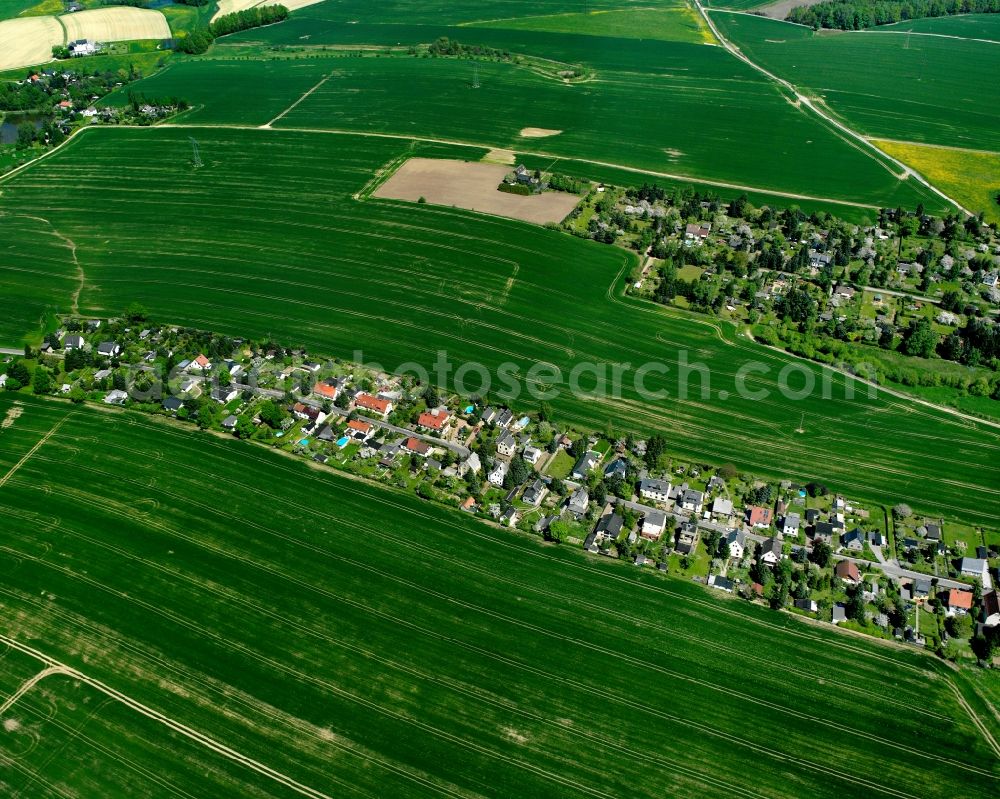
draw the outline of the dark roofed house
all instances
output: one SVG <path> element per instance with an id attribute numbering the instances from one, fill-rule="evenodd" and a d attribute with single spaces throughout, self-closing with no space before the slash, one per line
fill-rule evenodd
<path id="1" fill-rule="evenodd" d="M 182 408 L 184 404 L 182 400 L 173 396 L 169 396 L 162 401 L 162 407 L 169 412 L 175 413 Z"/>
<path id="2" fill-rule="evenodd" d="M 816 522 L 813 528 L 813 532 L 812 536 L 814 543 L 818 541 L 823 541 L 828 544 L 832 543 L 832 538 L 836 528 L 831 522 Z"/>
<path id="3" fill-rule="evenodd" d="M 860 529 L 856 528 L 842 535 L 840 541 L 842 547 L 854 551 L 861 551 L 864 549 L 865 537 L 863 532 Z"/>

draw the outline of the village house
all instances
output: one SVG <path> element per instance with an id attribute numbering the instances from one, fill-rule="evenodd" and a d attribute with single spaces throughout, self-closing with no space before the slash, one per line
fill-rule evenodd
<path id="1" fill-rule="evenodd" d="M 772 537 L 763 542 L 758 558 L 761 562 L 772 566 L 778 563 L 782 556 L 782 543 L 780 539 L 776 537 Z"/>
<path id="2" fill-rule="evenodd" d="M 1000 625 L 1000 598 L 997 591 L 988 591 L 983 593 L 983 625 L 989 627 Z"/>
<path id="3" fill-rule="evenodd" d="M 623 458 L 617 458 L 607 465 L 604 470 L 604 477 L 607 479 L 619 478 L 624 479 L 627 473 L 628 467 L 627 461 Z"/>
<path id="4" fill-rule="evenodd" d="M 952 588 L 944 596 L 944 604 L 946 608 L 946 613 L 948 616 L 965 615 L 971 611 L 973 596 L 971 592 Z"/>
<path id="5" fill-rule="evenodd" d="M 797 536 L 801 525 L 801 519 L 798 513 L 793 512 L 785 514 L 782 520 L 781 532 L 785 536 Z"/>
<path id="6" fill-rule="evenodd" d="M 196 358 L 189 362 L 187 369 L 189 371 L 196 371 L 203 372 L 209 370 L 211 367 L 211 363 L 204 354 L 199 354 Z"/>
<path id="7" fill-rule="evenodd" d="M 511 457 L 515 454 L 517 446 L 516 438 L 508 431 L 504 430 L 496 440 L 496 448 L 499 455 L 506 457 Z"/>
<path id="8" fill-rule="evenodd" d="M 515 527 L 521 518 L 518 510 L 512 505 L 511 505 L 501 514 L 500 523 L 510 527 Z"/>
<path id="9" fill-rule="evenodd" d="M 861 582 L 860 573 L 857 566 L 853 561 L 847 560 L 840 560 L 836 565 L 834 570 L 837 577 L 853 585 L 856 585 Z"/>
<path id="10" fill-rule="evenodd" d="M 732 501 L 727 498 L 721 497 L 716 497 L 713 501 L 710 510 L 711 515 L 716 518 L 723 521 L 727 521 L 733 516 L 733 506 Z"/>
<path id="11" fill-rule="evenodd" d="M 651 540 L 658 540 L 665 530 L 667 518 L 664 512 L 656 510 L 648 510 L 643 517 L 640 533 L 642 537 Z"/>
<path id="12" fill-rule="evenodd" d="M 364 442 L 371 438 L 374 433 L 374 428 L 371 423 L 360 419 L 354 419 L 347 422 L 347 433 L 359 441 Z"/>
<path id="13" fill-rule="evenodd" d="M 616 513 L 608 513 L 601 517 L 594 531 L 601 542 L 610 544 L 616 540 L 622 531 L 624 523 L 623 517 Z"/>
<path id="14" fill-rule="evenodd" d="M 688 223 L 685 228 L 685 243 L 694 246 L 699 246 L 707 240 L 711 231 L 711 225 L 707 223 Z"/>
<path id="15" fill-rule="evenodd" d="M 73 334 L 75 335 L 67 335 L 63 342 L 65 351 L 69 352 L 73 350 L 82 349 L 85 347 L 85 341 L 82 336 Z"/>
<path id="16" fill-rule="evenodd" d="M 427 457 L 432 447 L 426 442 L 411 436 L 405 442 L 404 447 L 407 451 L 419 457 Z"/>
<path id="17" fill-rule="evenodd" d="M 121 346 L 115 342 L 109 341 L 107 342 L 103 342 L 98 345 L 97 352 L 98 355 L 103 357 L 112 358 L 117 357 L 122 351 Z"/>
<path id="18" fill-rule="evenodd" d="M 737 561 L 742 560 L 745 552 L 745 533 L 741 530 L 734 530 L 726 535 L 726 543 L 728 547 L 729 557 Z"/>
<path id="19" fill-rule="evenodd" d="M 773 519 L 773 514 L 770 508 L 751 505 L 746 508 L 746 520 L 748 525 L 753 528 L 765 528 L 770 527 Z"/>
<path id="20" fill-rule="evenodd" d="M 708 579 L 708 585 L 728 593 L 732 593 L 734 584 L 731 580 L 721 575 L 711 575 Z"/>
<path id="21" fill-rule="evenodd" d="M 865 537 L 863 532 L 859 529 L 855 528 L 849 532 L 842 535 L 840 539 L 840 544 L 842 548 L 859 552 L 864 549 Z"/>
<path id="22" fill-rule="evenodd" d="M 583 480 L 597 464 L 601 457 L 599 453 L 591 451 L 587 451 L 578 459 L 571 473 L 572 478 L 578 480 Z"/>
<path id="23" fill-rule="evenodd" d="M 524 491 L 522 495 L 522 501 L 535 507 L 539 506 L 548 492 L 546 485 L 540 478 L 536 478 Z"/>
<path id="24" fill-rule="evenodd" d="M 579 488 L 570 495 L 566 502 L 566 508 L 577 517 L 583 516 L 587 511 L 589 504 L 589 495 L 586 489 Z"/>
<path id="25" fill-rule="evenodd" d="M 108 393 L 104 398 L 104 403 L 114 405 L 123 405 L 128 398 L 128 394 L 124 391 L 115 389 Z"/>
<path id="26" fill-rule="evenodd" d="M 694 524 L 690 522 L 685 522 L 680 525 L 677 532 L 675 550 L 682 555 L 692 555 L 696 550 L 699 537 L 699 528 Z"/>
<path id="27" fill-rule="evenodd" d="M 335 400 L 338 392 L 336 387 L 325 382 L 317 382 L 312 389 L 312 393 L 318 396 L 331 401 Z"/>
<path id="28" fill-rule="evenodd" d="M 354 403 L 356 407 L 376 415 L 383 419 L 387 417 L 391 411 L 393 406 L 391 401 L 387 399 L 374 396 L 365 392 L 358 392 L 354 398 Z"/>
<path id="29" fill-rule="evenodd" d="M 523 451 L 522 456 L 526 463 L 533 466 L 536 465 L 541 458 L 543 454 L 542 450 L 533 446 L 527 446 Z"/>
<path id="30" fill-rule="evenodd" d="M 701 513 L 704 499 L 704 493 L 687 487 L 679 496 L 677 503 L 681 509 L 695 513 Z"/>
<path id="31" fill-rule="evenodd" d="M 502 486 L 509 467 L 505 461 L 498 460 L 495 461 L 492 469 L 488 476 L 488 481 L 492 484 L 498 487 Z"/>
<path id="32" fill-rule="evenodd" d="M 226 387 L 220 386 L 216 386 L 212 388 L 210 395 L 213 400 L 220 404 L 225 405 L 235 399 L 238 395 L 236 388 L 231 386 Z"/>
<path id="33" fill-rule="evenodd" d="M 451 424 L 452 417 L 448 410 L 435 408 L 420 414 L 418 418 L 418 426 L 432 432 L 441 433 L 445 432 Z"/>
<path id="34" fill-rule="evenodd" d="M 658 502 L 665 503 L 669 500 L 671 492 L 671 485 L 669 481 L 648 478 L 640 481 L 639 491 L 641 498 L 648 499 Z"/>
<path id="35" fill-rule="evenodd" d="M 961 559 L 960 570 L 963 575 L 979 578 L 984 589 L 989 589 L 993 587 L 988 567 L 988 563 L 987 559 L 966 557 Z"/>
<path id="36" fill-rule="evenodd" d="M 827 544 L 832 544 L 833 536 L 836 530 L 833 524 L 829 522 L 816 522 L 812 531 L 812 539 L 814 545 L 821 541 Z"/>

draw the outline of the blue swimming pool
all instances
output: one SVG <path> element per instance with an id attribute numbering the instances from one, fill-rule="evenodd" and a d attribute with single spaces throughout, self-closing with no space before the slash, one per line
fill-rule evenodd
<path id="1" fill-rule="evenodd" d="M 337 440 L 337 445 L 341 448 L 345 447 L 349 441 L 349 437 L 345 436 Z"/>

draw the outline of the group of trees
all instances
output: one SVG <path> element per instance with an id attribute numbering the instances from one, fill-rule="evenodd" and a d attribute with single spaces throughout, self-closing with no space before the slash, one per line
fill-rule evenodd
<path id="1" fill-rule="evenodd" d="M 827 0 L 814 5 L 794 7 L 786 18 L 788 21 L 817 28 L 828 28 L 846 30 L 858 30 L 913 19 L 972 13 L 1000 13 L 1000 0 Z"/>
<path id="2" fill-rule="evenodd" d="M 492 58 L 502 60 L 511 60 L 511 55 L 509 51 L 482 45 L 466 45 L 442 36 L 429 46 L 428 51 L 433 56 L 464 56 Z"/>
<path id="3" fill-rule="evenodd" d="M 284 5 L 268 5 L 254 7 L 220 16 L 207 27 L 193 30 L 186 36 L 175 40 L 175 50 L 191 54 L 200 54 L 206 52 L 214 39 L 237 32 L 276 23 L 287 19 L 289 11 Z M 202 5 L 202 2 L 190 2 L 189 5 Z"/>

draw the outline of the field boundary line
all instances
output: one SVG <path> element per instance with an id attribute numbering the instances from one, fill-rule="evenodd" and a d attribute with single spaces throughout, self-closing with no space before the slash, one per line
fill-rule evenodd
<path id="1" fill-rule="evenodd" d="M 944 681 L 954 694 L 961 708 L 965 711 L 979 731 L 986 742 L 1000 759 L 1000 745 L 994 737 L 992 733 L 965 698 L 959 689 L 951 678 L 945 676 Z"/>
<path id="2" fill-rule="evenodd" d="M 694 176 L 663 172 L 655 170 L 580 157 L 559 155 L 549 152 L 519 148 L 521 154 L 607 167 L 641 175 L 664 178 L 681 182 L 696 183 L 722 188 L 768 195 L 778 198 L 826 203 L 870 210 L 879 210 L 880 206 L 855 201 L 809 195 Z M 173 123 L 166 122 L 154 127 L 169 129 L 218 129 L 307 133 L 393 139 L 422 142 L 480 149 L 506 149 L 495 144 L 429 137 L 416 134 L 402 134 L 332 128 L 285 127 L 275 128 L 264 125 Z M 114 129 L 145 129 L 141 126 L 118 125 Z"/>
<path id="3" fill-rule="evenodd" d="M 906 140 L 901 140 L 877 136 L 868 137 L 869 141 L 876 145 L 881 142 L 891 144 L 897 144 L 932 149 L 936 149 L 993 156 L 1000 156 L 1000 150 L 990 150 L 929 143 Z"/>
<path id="4" fill-rule="evenodd" d="M 280 112 L 277 116 L 259 127 L 263 129 L 270 129 L 273 124 L 277 122 L 310 96 L 314 92 L 318 89 L 329 79 L 335 74 L 333 69 L 328 74 L 324 75 L 321 79 L 284 110 Z"/>
<path id="5" fill-rule="evenodd" d="M 41 681 L 50 676 L 58 674 L 70 674 L 65 668 L 59 665 L 48 665 L 48 666 L 24 682 L 0 707 L 0 717 L 4 714 L 13 706 L 27 693 Z"/>
<path id="6" fill-rule="evenodd" d="M 847 33 L 891 35 L 920 36 L 983 43 L 993 45 L 1000 45 L 1000 41 L 987 39 L 929 32 L 894 30 L 861 30 L 857 31 L 844 31 Z"/>
<path id="7" fill-rule="evenodd" d="M 310 799 L 334 799 L 328 795 L 300 783 L 292 778 L 221 743 L 177 721 L 109 686 L 35 649 L 0 633 L 1 642 L 46 664 L 48 668 L 43 674 L 57 671 L 84 683 L 134 711 L 161 724 L 210 750 L 277 782 Z"/>
<path id="8" fill-rule="evenodd" d="M 70 418 L 76 413 L 72 412 L 56 422 L 50 430 L 42 436 L 42 438 L 18 460 L 4 476 L 0 478 L 0 488 L 3 488 L 9 480 L 62 426 Z"/>

